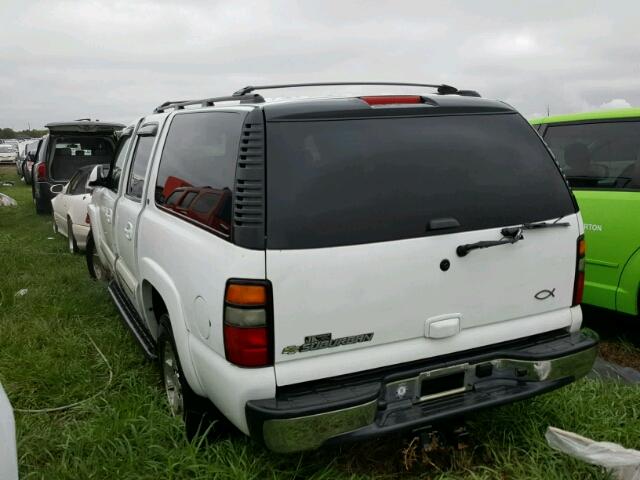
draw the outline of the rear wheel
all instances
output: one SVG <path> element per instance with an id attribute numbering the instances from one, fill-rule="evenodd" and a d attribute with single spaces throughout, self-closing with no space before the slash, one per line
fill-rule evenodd
<path id="1" fill-rule="evenodd" d="M 197 435 L 205 432 L 213 422 L 216 422 L 212 430 L 216 434 L 228 431 L 230 426 L 219 411 L 206 399 L 197 395 L 188 384 L 181 365 L 171 327 L 169 315 L 165 313 L 159 318 L 159 331 L 157 344 L 159 365 L 161 372 L 163 386 L 172 416 L 181 416 L 184 421 L 188 438 L 192 438 Z"/>
<path id="2" fill-rule="evenodd" d="M 68 246 L 70 253 L 74 254 L 79 252 L 77 251 L 79 251 L 73 232 L 73 225 L 70 217 L 68 217 L 67 220 L 67 230 Z"/>
<path id="3" fill-rule="evenodd" d="M 90 232 L 87 239 L 85 254 L 86 261 L 88 270 L 91 277 L 96 280 L 108 280 L 109 276 L 108 271 L 104 266 L 96 250 L 92 232 Z"/>

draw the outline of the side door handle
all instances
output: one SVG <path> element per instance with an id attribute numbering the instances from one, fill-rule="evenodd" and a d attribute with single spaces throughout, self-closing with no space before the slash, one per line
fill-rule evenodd
<path id="1" fill-rule="evenodd" d="M 127 223 L 124 229 L 124 234 L 126 239 L 131 240 L 132 238 L 133 226 L 131 222 L 127 222 Z"/>

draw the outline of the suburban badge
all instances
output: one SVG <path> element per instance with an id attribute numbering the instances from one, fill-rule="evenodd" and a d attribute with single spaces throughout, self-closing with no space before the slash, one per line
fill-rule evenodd
<path id="1" fill-rule="evenodd" d="M 293 345 L 287 346 L 283 348 L 282 353 L 289 355 L 297 353 L 330 348 L 358 343 L 369 342 L 373 339 L 374 332 L 332 339 L 332 334 L 328 333 L 306 336 L 303 344 L 299 346 Z"/>

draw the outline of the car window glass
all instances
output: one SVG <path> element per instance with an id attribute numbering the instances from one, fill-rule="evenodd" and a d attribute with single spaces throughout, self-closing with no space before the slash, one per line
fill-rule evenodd
<path id="1" fill-rule="evenodd" d="M 151 136 L 143 136 L 138 138 L 131 166 L 127 185 L 126 194 L 134 199 L 141 199 L 142 197 L 144 187 L 146 171 L 155 137 Z"/>
<path id="2" fill-rule="evenodd" d="M 181 213 L 194 221 L 225 235 L 230 234 L 232 191 L 233 187 L 244 112 L 201 112 L 176 115 L 171 124 L 161 157 L 155 190 L 156 203 L 160 206 L 168 206 L 165 201 L 172 198 L 173 191 L 185 186 L 195 194 L 215 194 L 208 199 L 218 202 L 209 208 L 189 208 Z"/>
<path id="3" fill-rule="evenodd" d="M 110 174 L 111 180 L 111 189 L 116 192 L 118 191 L 119 187 L 119 182 L 122 170 L 126 157 L 128 150 L 129 145 L 131 142 L 131 135 L 122 139 L 119 144 L 114 164 L 112 170 Z"/>
<path id="4" fill-rule="evenodd" d="M 640 189 L 640 122 L 632 121 L 604 122 L 586 124 L 549 126 L 545 136 L 545 140 L 554 153 L 570 184 L 574 188 L 601 189 Z"/>
<path id="5" fill-rule="evenodd" d="M 276 249 L 316 248 L 398 240 L 449 233 L 429 226 L 432 220 L 454 218 L 459 224 L 455 232 L 478 230 L 558 218 L 575 212 L 569 189 L 552 158 L 539 137 L 522 117 L 516 114 L 491 114 L 362 119 L 343 121 L 274 122 L 267 125 L 267 247 Z"/>
<path id="6" fill-rule="evenodd" d="M 92 135 L 83 137 L 75 136 L 58 136 L 52 137 L 52 151 L 50 156 L 51 160 L 49 167 L 51 178 L 58 180 L 68 180 L 74 172 L 83 167 L 91 165 L 110 163 L 113 157 L 114 149 L 113 139 L 110 137 L 96 136 Z"/>
<path id="7" fill-rule="evenodd" d="M 73 192 L 76 187 L 78 183 L 78 180 L 80 176 L 80 170 L 73 175 L 69 181 L 66 192 L 68 194 L 74 194 Z"/>
<path id="8" fill-rule="evenodd" d="M 180 203 L 180 207 L 183 208 L 188 208 L 195 197 L 197 196 L 198 192 L 195 192 L 191 191 L 186 194 L 183 198 Z"/>
<path id="9" fill-rule="evenodd" d="M 195 212 L 205 214 L 211 212 L 218 202 L 220 198 L 220 195 L 213 193 L 204 193 L 199 196 L 191 207 Z"/>
<path id="10" fill-rule="evenodd" d="M 77 173 L 74 177 L 72 182 L 70 182 L 70 188 L 69 193 L 72 195 L 80 195 L 86 193 L 86 185 L 91 169 L 84 169 L 77 172 Z"/>
<path id="11" fill-rule="evenodd" d="M 177 191 L 172 192 L 166 200 L 165 205 L 168 206 L 175 205 L 178 201 L 181 196 L 184 192 L 180 190 L 175 190 Z"/>

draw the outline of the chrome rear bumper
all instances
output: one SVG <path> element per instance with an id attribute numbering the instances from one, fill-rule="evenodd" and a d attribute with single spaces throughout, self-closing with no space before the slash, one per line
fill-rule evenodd
<path id="1" fill-rule="evenodd" d="M 597 354 L 597 341 L 578 333 L 520 350 L 512 350 L 513 355 L 503 355 L 503 349 L 497 349 L 493 356 L 488 353 L 422 370 L 411 367 L 405 376 L 402 372 L 394 372 L 377 383 L 350 385 L 342 379 L 336 382 L 336 390 L 314 391 L 279 399 L 252 401 L 247 404 L 247 414 L 252 436 L 259 437 L 270 450 L 285 453 L 318 448 L 325 443 L 365 438 L 403 430 L 409 430 L 480 409 L 507 403 L 534 396 L 558 388 L 586 375 L 591 369 Z M 425 393 L 424 382 L 440 378 L 454 379 L 460 383 L 447 386 L 451 381 L 443 381 L 443 391 Z M 348 400 L 348 393 L 352 393 L 352 404 Z M 548 358 L 539 358 L 546 351 Z"/>

